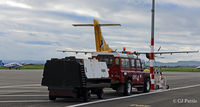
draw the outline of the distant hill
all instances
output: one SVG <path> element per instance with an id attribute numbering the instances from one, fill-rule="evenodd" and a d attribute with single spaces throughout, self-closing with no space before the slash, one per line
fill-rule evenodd
<path id="1" fill-rule="evenodd" d="M 179 61 L 177 62 L 167 62 L 169 63 L 157 62 L 156 61 L 155 66 L 159 66 L 174 67 L 178 66 L 185 67 L 195 67 L 200 66 L 200 61 Z M 19 62 L 21 63 L 30 64 L 45 64 L 46 61 L 44 60 L 3 60 L 3 63 Z M 147 66 L 149 66 L 149 63 L 147 63 Z"/>
<path id="2" fill-rule="evenodd" d="M 45 64 L 46 61 L 44 60 L 3 60 L 4 63 L 19 62 L 19 63 L 32 64 Z"/>
<path id="3" fill-rule="evenodd" d="M 161 66 L 174 67 L 178 66 L 183 67 L 195 67 L 200 66 L 200 61 L 179 61 L 177 62 L 167 62 L 169 63 L 157 62 L 154 64 L 157 66 Z M 146 64 L 149 66 L 149 63 Z"/>

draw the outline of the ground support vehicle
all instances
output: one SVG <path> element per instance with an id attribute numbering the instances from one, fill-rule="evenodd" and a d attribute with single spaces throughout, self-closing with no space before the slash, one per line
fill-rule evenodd
<path id="1" fill-rule="evenodd" d="M 56 100 L 56 98 L 63 98 L 72 97 L 83 98 L 84 101 L 89 101 L 91 96 L 91 94 L 96 94 L 99 99 L 103 98 L 103 88 L 108 87 L 110 87 L 110 84 L 111 80 L 109 79 L 108 70 L 105 62 L 98 62 L 97 60 L 93 59 L 77 59 L 74 57 L 65 57 L 67 58 L 59 59 L 55 59 L 47 60 L 46 64 L 45 64 L 43 76 L 41 85 L 49 87 L 48 88 L 49 92 L 49 100 Z"/>
<path id="2" fill-rule="evenodd" d="M 129 95 L 132 93 L 132 89 L 135 88 L 139 91 L 145 92 L 149 92 L 150 90 L 150 83 L 151 85 L 150 77 L 150 73 L 148 72 L 143 72 L 144 68 L 140 59 L 139 58 L 132 55 L 119 53 L 116 52 L 112 53 L 104 53 L 100 52 L 102 53 L 94 53 L 93 52 L 92 57 L 95 58 L 101 62 L 106 62 L 107 66 L 109 70 L 109 76 L 111 79 L 111 88 L 112 88 L 117 91 L 117 92 L 122 93 L 125 95 Z"/>
<path id="3" fill-rule="evenodd" d="M 166 76 L 164 76 L 161 69 L 160 68 L 156 68 L 154 71 L 155 81 L 155 89 L 169 89 L 169 85 L 167 85 L 167 80 Z"/>

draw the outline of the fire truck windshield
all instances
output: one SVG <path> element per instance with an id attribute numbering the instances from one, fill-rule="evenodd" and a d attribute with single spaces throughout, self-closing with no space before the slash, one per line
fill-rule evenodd
<path id="1" fill-rule="evenodd" d="M 113 57 L 111 56 L 99 56 L 99 58 L 98 58 L 100 62 L 106 62 L 107 66 L 112 66 L 113 64 Z"/>

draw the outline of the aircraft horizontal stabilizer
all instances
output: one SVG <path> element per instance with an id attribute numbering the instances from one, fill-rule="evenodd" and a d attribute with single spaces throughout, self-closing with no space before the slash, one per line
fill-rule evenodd
<path id="1" fill-rule="evenodd" d="M 94 24 L 71 24 L 74 26 L 94 26 Z"/>
<path id="2" fill-rule="evenodd" d="M 121 26 L 121 24 L 95 24 L 98 26 Z M 77 26 L 94 26 L 94 24 L 71 24 L 76 27 Z"/>

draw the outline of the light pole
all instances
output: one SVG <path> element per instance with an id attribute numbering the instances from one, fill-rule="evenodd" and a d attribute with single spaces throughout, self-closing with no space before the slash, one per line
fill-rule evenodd
<path id="1" fill-rule="evenodd" d="M 150 61 L 150 69 L 151 83 L 151 89 L 155 90 L 154 89 L 154 83 L 155 85 L 154 75 L 154 26 L 155 20 L 154 22 L 155 16 L 155 0 L 152 0 L 152 11 L 151 9 L 152 13 L 152 17 L 151 28 L 151 46 Z"/>

